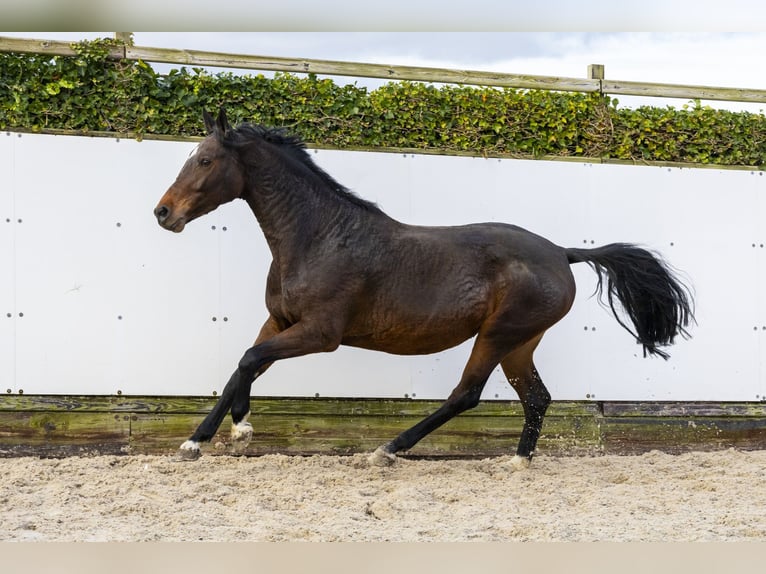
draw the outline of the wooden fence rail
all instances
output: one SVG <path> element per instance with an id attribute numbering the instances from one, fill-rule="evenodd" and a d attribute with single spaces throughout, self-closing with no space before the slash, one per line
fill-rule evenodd
<path id="1" fill-rule="evenodd" d="M 590 66 L 588 78 L 576 78 L 513 74 L 483 71 L 388 65 L 236 54 L 182 49 L 174 49 L 134 46 L 127 43 L 123 46 L 115 46 L 109 55 L 116 59 L 142 60 L 147 62 L 285 72 L 373 78 L 397 81 L 404 80 L 486 86 L 578 92 L 598 92 L 606 94 L 761 103 L 766 103 L 766 90 L 724 87 L 699 86 L 608 80 L 603 77 L 603 66 Z M 76 55 L 69 42 L 4 37 L 0 36 L 0 52 L 30 53 L 69 56 Z"/>
<path id="2" fill-rule="evenodd" d="M 130 396 L 0 395 L 0 457 L 27 456 L 62 456 L 92 454 L 172 454 L 216 403 L 213 397 L 152 397 Z M 538 452 L 550 455 L 640 454 L 654 449 L 672 453 L 733 448 L 745 450 L 763 449 L 766 442 L 766 403 L 659 403 L 555 401 L 545 419 Z M 440 401 L 389 399 L 354 399 L 255 397 L 251 400 L 251 419 L 256 432 L 246 454 L 322 454 L 340 455 L 370 452 L 439 407 Z M 496 456 L 514 452 L 523 424 L 523 410 L 519 401 L 488 401 L 452 420 L 419 443 L 406 455 L 436 457 L 477 457 Z M 229 454 L 231 447 L 228 423 L 204 449 L 206 454 Z"/>

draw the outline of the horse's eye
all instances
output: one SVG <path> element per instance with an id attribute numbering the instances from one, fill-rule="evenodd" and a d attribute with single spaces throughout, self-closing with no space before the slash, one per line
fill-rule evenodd
<path id="1" fill-rule="evenodd" d="M 208 158 L 201 158 L 199 161 L 199 165 L 206 167 L 210 165 L 211 165 L 212 161 Z"/>

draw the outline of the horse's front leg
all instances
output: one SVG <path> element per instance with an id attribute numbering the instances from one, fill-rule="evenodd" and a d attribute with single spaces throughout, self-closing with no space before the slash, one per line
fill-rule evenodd
<path id="1" fill-rule="evenodd" d="M 255 374 L 253 380 L 246 384 L 240 384 L 236 389 L 231 407 L 232 423 L 231 434 L 232 448 L 235 453 L 243 453 L 252 439 L 253 431 L 252 425 L 248 420 L 250 413 L 250 395 L 252 383 L 270 367 L 272 363 L 268 363 L 261 367 Z M 273 337 L 282 330 L 274 318 L 270 317 L 263 326 L 254 343 L 254 347 Z"/>
<path id="2" fill-rule="evenodd" d="M 235 428 L 247 434 L 246 428 L 250 424 L 245 422 L 249 409 L 249 393 L 254 379 L 263 372 L 274 362 L 278 360 L 324 351 L 331 351 L 338 347 L 342 336 L 339 330 L 336 337 L 328 334 L 336 331 L 325 327 L 319 329 L 316 323 L 300 322 L 278 333 L 275 326 L 269 327 L 267 323 L 262 329 L 259 342 L 245 352 L 236 369 L 225 386 L 220 398 L 190 438 L 181 445 L 177 457 L 182 460 L 195 460 L 201 455 L 200 444 L 211 440 L 220 426 L 227 412 L 231 409 Z"/>
<path id="3" fill-rule="evenodd" d="M 238 392 L 242 388 L 250 389 L 254 377 L 249 380 L 241 370 L 237 369 L 231 376 L 217 402 L 189 439 L 180 446 L 177 456 L 178 460 L 195 460 L 201 456 L 200 444 L 211 440 L 216 433 L 224 417 L 231 407 Z"/>

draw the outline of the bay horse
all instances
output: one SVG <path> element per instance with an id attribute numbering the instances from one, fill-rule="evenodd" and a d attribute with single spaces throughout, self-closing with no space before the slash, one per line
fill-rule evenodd
<path id="1" fill-rule="evenodd" d="M 475 337 L 470 356 L 458 384 L 438 410 L 378 449 L 370 457 L 371 464 L 393 464 L 396 453 L 413 447 L 418 441 L 460 413 L 477 405 L 488 378 L 498 364 L 522 401 L 525 420 L 511 468 L 526 468 L 532 458 L 551 398 L 533 362 L 533 354 L 545 332 L 568 313 L 576 292 L 570 264 L 586 262 L 598 273 L 598 294 L 605 297 L 617 321 L 637 339 L 646 354 L 668 358 L 662 347 L 672 344 L 677 335 L 688 337 L 687 327 L 694 319 L 692 294 L 660 256 L 633 244 L 615 243 L 591 249 L 563 248 L 518 226 L 501 223 L 483 223 L 449 227 L 428 227 L 403 224 L 341 185 L 312 161 L 302 141 L 282 130 L 246 123 L 232 129 L 222 108 L 216 118 L 203 112 L 207 133 L 153 211 L 162 228 L 178 233 L 193 220 L 236 198 L 245 200 L 259 223 L 273 257 L 267 279 L 265 302 L 269 314 L 252 346 L 246 350 L 212 410 L 178 451 L 178 458 L 191 461 L 201 456 L 200 443 L 209 442 L 230 410 L 233 444 L 241 449 L 251 440 L 253 431 L 249 421 L 251 384 L 276 361 L 321 352 L 330 352 L 344 345 L 404 355 L 437 353 Z M 620 318 L 620 306 L 633 328 Z"/>

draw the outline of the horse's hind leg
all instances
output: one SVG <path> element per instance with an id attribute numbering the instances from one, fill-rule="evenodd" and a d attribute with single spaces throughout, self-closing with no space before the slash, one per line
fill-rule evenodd
<path id="1" fill-rule="evenodd" d="M 392 464 L 395 460 L 395 453 L 404 450 L 408 450 L 428 434 L 459 414 L 474 407 L 478 404 L 484 387 L 489 376 L 498 363 L 503 354 L 491 341 L 492 337 L 487 337 L 480 334 L 477 338 L 470 357 L 459 383 L 439 409 L 409 429 L 403 432 L 392 441 L 378 448 L 370 457 L 370 463 L 380 466 Z"/>
<path id="2" fill-rule="evenodd" d="M 533 353 L 542 336 L 542 335 L 506 356 L 500 363 L 506 378 L 517 393 L 523 406 L 525 419 L 516 454 L 510 463 L 514 469 L 522 469 L 528 467 L 535 450 L 540 435 L 545 414 L 551 401 L 551 397 L 533 363 Z"/>

